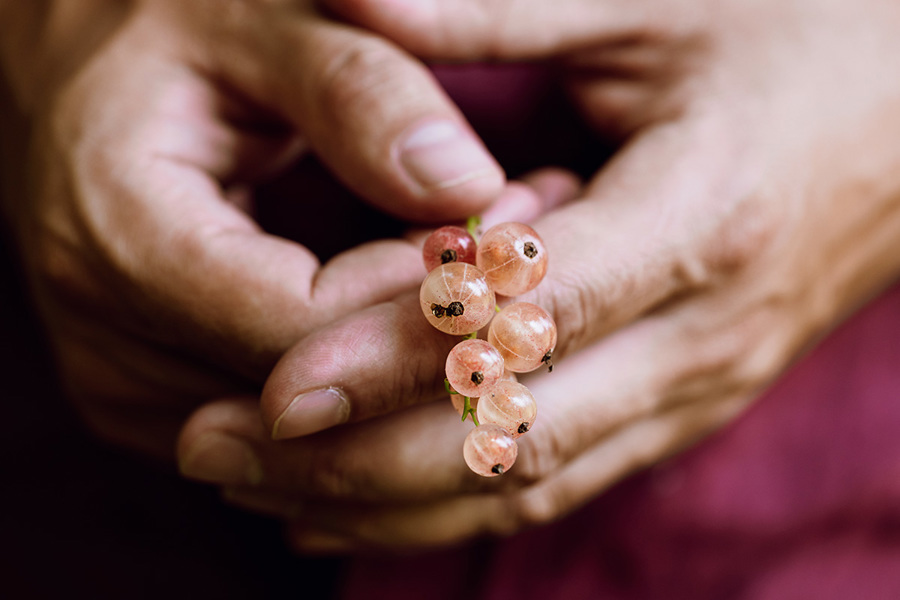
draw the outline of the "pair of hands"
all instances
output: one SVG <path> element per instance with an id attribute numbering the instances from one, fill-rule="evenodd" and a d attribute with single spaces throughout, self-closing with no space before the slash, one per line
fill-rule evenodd
<path id="1" fill-rule="evenodd" d="M 300 549 L 341 551 L 361 546 L 416 546 L 450 542 L 485 533 L 506 533 L 565 514 L 623 476 L 670 454 L 732 418 L 805 346 L 894 278 L 900 268 L 900 153 L 898 9 L 888 1 L 866 0 L 865 6 L 797 0 L 747 5 L 738 1 L 628 4 L 575 0 L 549 5 L 539 0 L 329 0 L 327 8 L 360 28 L 326 18 L 307 1 L 97 2 L 88 5 L 103 19 L 64 14 L 75 9 L 54 2 L 34 66 L 6 59 L 8 79 L 31 124 L 29 199 L 6 205 L 69 390 L 97 432 L 124 445 L 165 456 L 179 430 L 178 457 L 185 473 L 223 486 L 231 501 L 288 519 L 292 540 Z M 522 441 L 516 468 L 501 478 L 486 481 L 468 472 L 459 452 L 467 430 L 442 395 L 443 360 L 453 341 L 431 329 L 417 311 L 416 290 L 424 274 L 414 243 L 382 240 L 350 250 L 322 266 L 301 246 L 261 233 L 245 211 L 253 184 L 297 157 L 309 147 L 352 189 L 381 209 L 418 219 L 444 221 L 488 209 L 487 219 L 534 220 L 551 253 L 551 270 L 539 288 L 523 298 L 550 309 L 559 325 L 558 369 L 526 380 L 541 405 L 536 427 Z M 534 60 L 555 62 L 588 124 L 624 143 L 570 203 L 572 183 L 557 173 L 538 174 L 531 187 L 509 183 L 415 57 L 427 60 Z M 93 35 L 64 35 L 73 19 Z M 30 37 L 5 41 L 6 58 Z M 253 392 L 267 378 L 261 399 Z"/>

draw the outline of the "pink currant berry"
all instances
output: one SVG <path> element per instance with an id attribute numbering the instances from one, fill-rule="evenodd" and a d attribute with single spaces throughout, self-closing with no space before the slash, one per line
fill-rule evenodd
<path id="1" fill-rule="evenodd" d="M 452 262 L 462 262 L 474 265 L 476 257 L 476 242 L 470 233 L 461 227 L 453 226 L 444 226 L 431 233 L 425 241 L 423 248 L 423 258 L 426 269 L 430 272 L 438 266 Z"/>

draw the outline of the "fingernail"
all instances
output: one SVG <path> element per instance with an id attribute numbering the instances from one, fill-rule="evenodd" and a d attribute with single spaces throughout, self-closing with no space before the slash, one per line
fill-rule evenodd
<path id="1" fill-rule="evenodd" d="M 344 423 L 348 420 L 350 411 L 349 401 L 342 391 L 336 388 L 326 388 L 302 394 L 294 398 L 285 410 L 275 421 L 272 432 L 272 439 L 277 440 L 292 438 L 310 434 Z"/>
<path id="2" fill-rule="evenodd" d="M 406 173 L 424 190 L 438 190 L 456 186 L 478 178 L 490 175 L 503 176 L 499 166 L 493 158 L 479 142 L 457 124 L 450 121 L 433 121 L 419 126 L 401 138 L 399 160 Z"/>
<path id="3" fill-rule="evenodd" d="M 234 436 L 218 432 L 209 432 L 198 438 L 185 454 L 179 465 L 182 474 L 187 477 L 213 483 L 229 485 L 259 485 L 263 477 L 262 467 L 255 453 L 249 444 Z"/>

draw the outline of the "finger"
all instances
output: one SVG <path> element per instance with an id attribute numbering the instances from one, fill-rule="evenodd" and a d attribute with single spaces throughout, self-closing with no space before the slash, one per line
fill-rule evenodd
<path id="1" fill-rule="evenodd" d="M 462 461 L 460 450 L 469 427 L 461 422 L 448 402 L 432 403 L 405 411 L 382 421 L 335 429 L 315 436 L 286 442 L 272 441 L 267 428 L 260 422 L 258 404 L 249 399 L 227 399 L 205 404 L 188 419 L 179 438 L 177 451 L 181 473 L 193 479 L 284 497 L 301 504 L 309 497 L 356 499 L 379 501 L 388 500 L 411 501 L 440 497 L 465 485 L 478 485 L 477 476 L 468 471 Z"/>
<path id="2" fill-rule="evenodd" d="M 219 33 L 230 50 L 218 58 L 215 68 L 262 105 L 273 107 L 299 129 L 315 151 L 350 188 L 383 209 L 406 218 L 433 220 L 459 219 L 480 212 L 501 192 L 505 180 L 502 171 L 424 65 L 379 36 L 328 20 L 301 6 L 290 13 L 274 12 L 265 7 L 251 19 L 243 19 L 233 30 L 228 22 Z"/>
<path id="3" fill-rule="evenodd" d="M 568 0 L 551 4 L 537 0 L 428 0 L 323 0 L 322 4 L 351 21 L 373 29 L 393 39 L 417 55 L 435 59 L 473 60 L 542 58 L 632 36 L 659 22 L 666 7 L 655 3 L 616 3 L 587 0 Z"/>
<path id="4" fill-rule="evenodd" d="M 305 502 L 295 516 L 290 529 L 291 543 L 301 550 L 339 552 L 364 549 L 402 549 L 441 546 L 488 534 L 506 536 L 529 527 L 548 523 L 584 504 L 627 475 L 661 460 L 701 438 L 740 410 L 744 403 L 736 399 L 716 399 L 716 404 L 706 403 L 683 406 L 634 423 L 618 431 L 535 485 L 511 492 L 464 494 L 433 502 L 404 505 L 328 502 Z"/>
<path id="5" fill-rule="evenodd" d="M 497 200 L 482 216 L 481 230 L 486 230 L 494 225 L 505 222 L 514 222 L 531 223 L 545 213 L 560 205 L 575 199 L 582 188 L 582 183 L 574 173 L 564 169 L 548 167 L 525 175 L 518 181 L 510 182 L 504 192 Z"/>

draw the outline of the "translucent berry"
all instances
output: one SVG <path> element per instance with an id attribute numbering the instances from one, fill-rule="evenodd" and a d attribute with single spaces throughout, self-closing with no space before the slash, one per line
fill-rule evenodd
<path id="1" fill-rule="evenodd" d="M 475 339 L 469 339 L 461 342 L 454 347 L 449 354 L 446 361 L 446 376 L 452 388 L 460 394 L 471 397 L 479 397 L 491 391 L 501 380 L 505 372 L 503 358 L 499 352 L 486 341 Z"/>
<path id="2" fill-rule="evenodd" d="M 492 477 L 506 472 L 515 462 L 517 455 L 517 443 L 508 432 L 499 426 L 491 424 L 484 424 L 472 429 L 466 438 L 463 448 L 464 460 L 473 472 L 486 477 Z"/>
<path id="3" fill-rule="evenodd" d="M 490 393 L 481 397 L 478 404 L 476 414 L 479 424 L 486 424 L 491 423 L 502 427 L 515 438 L 527 432 L 535 421 L 537 410 L 537 404 L 529 389 L 521 383 L 509 381 L 501 381 Z"/>
<path id="4" fill-rule="evenodd" d="M 529 291 L 537 286 L 543 278 L 547 270 L 547 253 L 542 240 L 532 228 L 520 223 L 503 223 L 490 228 L 482 237 L 477 248 L 476 265 L 484 271 L 489 282 L 496 293 L 508 296 L 515 296 Z"/>
<path id="5" fill-rule="evenodd" d="M 549 313 L 539 306 L 525 302 L 517 302 L 506 307 L 493 318 L 488 334 L 488 342 L 497 349 L 504 358 L 506 370 L 522 373 L 532 371 L 544 363 L 549 364 L 557 339 L 557 327 Z"/>
<path id="6" fill-rule="evenodd" d="M 427 320 L 436 328 L 446 333 L 457 335 L 467 335 L 484 327 L 494 315 L 495 297 L 482 271 L 476 267 L 466 263 L 454 262 L 439 266 L 427 275 L 420 289 L 420 305 Z"/>
<path id="7" fill-rule="evenodd" d="M 474 265 L 476 261 L 476 242 L 470 233 L 461 227 L 453 226 L 444 226 L 431 233 L 425 241 L 423 249 L 423 258 L 426 268 L 429 272 L 438 266 L 451 262 L 462 262 Z"/>

